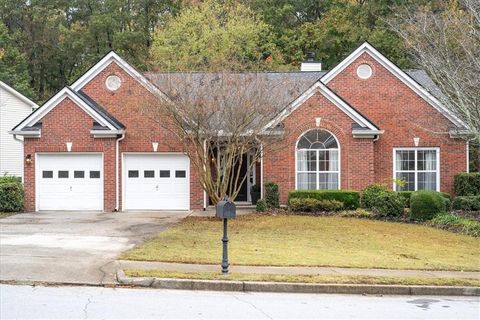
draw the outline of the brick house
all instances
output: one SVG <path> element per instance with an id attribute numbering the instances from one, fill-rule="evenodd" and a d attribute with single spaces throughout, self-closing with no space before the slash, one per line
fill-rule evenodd
<path id="1" fill-rule="evenodd" d="M 460 136 L 467 132 L 465 124 L 440 104 L 441 93 L 423 70 L 401 70 L 368 43 L 364 43 L 328 73 L 316 70 L 316 64 L 311 65 L 310 71 L 283 74 L 302 84 L 302 94 L 291 98 L 289 105 L 281 106 L 265 129 L 281 127 L 289 130 L 290 134 L 279 138 L 280 149 L 265 149 L 263 157 L 256 169 L 249 172 L 244 195 L 237 201 L 249 201 L 249 188 L 255 183 L 276 182 L 279 186 L 281 203 L 286 204 L 288 192 L 295 189 L 362 189 L 373 182 L 387 182 L 396 190 L 436 190 L 453 193 L 453 175 L 468 170 L 468 144 Z M 164 97 L 161 73 L 140 73 L 112 51 L 71 85 L 63 89 L 14 128 L 11 133 L 24 138 L 26 210 L 183 210 L 206 208 L 208 200 L 198 181 L 198 176 L 172 134 L 139 112 L 135 105 Z M 395 185 L 395 178 L 403 178 L 407 183 L 403 187 Z"/>

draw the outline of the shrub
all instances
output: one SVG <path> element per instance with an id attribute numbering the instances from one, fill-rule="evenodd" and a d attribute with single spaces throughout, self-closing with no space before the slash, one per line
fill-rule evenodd
<path id="1" fill-rule="evenodd" d="M 263 199 L 259 199 L 257 202 L 256 207 L 256 211 L 259 212 L 265 212 L 268 208 L 265 200 Z"/>
<path id="2" fill-rule="evenodd" d="M 301 198 L 310 198 L 320 200 L 335 200 L 344 204 L 344 209 L 358 209 L 360 202 L 360 196 L 359 192 L 355 191 L 345 190 L 297 190 L 295 191 L 291 191 L 288 196 L 289 204 L 292 199 Z"/>
<path id="3" fill-rule="evenodd" d="M 10 176 L 4 175 L 6 176 L 0 176 L 0 184 L 7 183 L 21 183 L 21 178 L 19 177 L 14 176 Z"/>
<path id="4" fill-rule="evenodd" d="M 362 207 L 367 208 L 372 208 L 374 201 L 378 195 L 386 191 L 388 191 L 387 190 L 386 186 L 379 184 L 372 184 L 368 186 L 363 190 L 361 200 L 362 198 Z"/>
<path id="5" fill-rule="evenodd" d="M 427 191 L 417 191 L 412 193 L 410 201 L 410 215 L 411 219 L 421 221 L 429 220 L 438 214 L 446 211 L 446 204 L 444 198 L 441 194 L 437 192 Z"/>
<path id="6" fill-rule="evenodd" d="M 335 200 L 321 200 L 310 198 L 294 198 L 289 201 L 289 206 L 290 210 L 297 212 L 308 212 L 331 211 L 335 211 L 343 209 L 344 206 L 343 203 Z"/>
<path id="7" fill-rule="evenodd" d="M 376 196 L 373 200 L 372 207 L 372 211 L 377 215 L 383 217 L 399 217 L 403 215 L 404 211 L 404 205 L 405 203 L 404 198 L 397 193 L 393 191 L 383 191 Z"/>
<path id="8" fill-rule="evenodd" d="M 455 193 L 458 196 L 469 196 L 480 195 L 480 173 L 463 173 L 456 175 L 454 179 Z"/>
<path id="9" fill-rule="evenodd" d="M 459 196 L 454 198 L 452 205 L 452 209 L 457 210 L 462 210 L 475 211 L 480 210 L 480 196 Z"/>
<path id="10" fill-rule="evenodd" d="M 405 207 L 408 208 L 410 207 L 410 200 L 411 196 L 414 191 L 401 191 L 397 193 L 402 196 L 404 198 L 405 202 Z M 447 201 L 447 205 L 450 202 L 452 198 L 450 194 L 445 192 L 439 192 L 440 195 L 450 201 Z M 430 192 L 434 192 L 436 191 L 432 191 Z M 449 207 L 448 205 L 447 208 Z"/>
<path id="11" fill-rule="evenodd" d="M 16 181 L 17 182 L 5 182 L 0 184 L 0 211 L 7 212 L 14 212 L 19 211 L 23 209 L 24 199 L 24 193 L 23 186 L 20 182 Z"/>
<path id="12" fill-rule="evenodd" d="M 271 182 L 266 184 L 265 185 L 265 199 L 266 203 L 269 208 L 279 208 L 279 189 L 277 184 Z"/>
<path id="13" fill-rule="evenodd" d="M 374 218 L 374 214 L 370 211 L 364 209 L 358 208 L 360 209 L 352 210 L 347 210 L 341 211 L 336 214 L 337 215 L 341 217 L 346 217 L 365 218 Z"/>
<path id="14" fill-rule="evenodd" d="M 443 213 L 434 217 L 429 223 L 440 228 L 453 231 L 458 232 L 477 237 L 480 237 L 480 222 L 462 217 L 460 217 L 450 213 Z"/>

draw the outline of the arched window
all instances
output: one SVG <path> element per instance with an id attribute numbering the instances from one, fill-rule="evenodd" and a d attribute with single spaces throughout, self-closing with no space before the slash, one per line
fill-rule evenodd
<path id="1" fill-rule="evenodd" d="M 339 146 L 336 138 L 328 131 L 318 129 L 314 129 L 307 132 L 301 136 L 297 144 L 297 169 L 296 189 L 339 189 Z"/>

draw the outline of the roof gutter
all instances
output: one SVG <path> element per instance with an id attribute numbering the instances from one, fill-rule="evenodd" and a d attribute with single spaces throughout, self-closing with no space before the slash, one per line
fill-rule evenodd
<path id="1" fill-rule="evenodd" d="M 94 137 L 95 138 L 115 138 L 119 135 L 124 135 L 125 131 L 125 130 L 121 129 L 123 130 L 90 130 L 90 135 L 91 133 Z"/>
<path id="2" fill-rule="evenodd" d="M 377 139 L 379 135 L 383 134 L 384 132 L 384 130 L 352 130 L 353 137 L 356 138 L 365 138 Z"/>
<path id="3" fill-rule="evenodd" d="M 41 136 L 41 130 L 24 131 L 20 130 L 16 130 L 12 131 L 9 131 L 8 133 L 13 135 L 14 137 L 14 139 L 18 140 L 18 138 L 16 138 L 17 134 L 19 136 L 31 137 L 36 138 L 40 138 Z"/>

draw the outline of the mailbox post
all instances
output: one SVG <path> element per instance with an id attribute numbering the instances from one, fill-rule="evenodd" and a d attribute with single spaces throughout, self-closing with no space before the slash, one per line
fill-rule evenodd
<path id="1" fill-rule="evenodd" d="M 223 246 L 222 259 L 222 263 L 221 265 L 223 274 L 228 274 L 228 269 L 229 265 L 228 260 L 228 228 L 227 224 L 229 219 L 234 219 L 236 216 L 236 207 L 234 203 L 230 201 L 226 196 L 225 198 L 217 203 L 216 208 L 216 217 L 223 220 L 223 236 L 222 240 Z"/>

